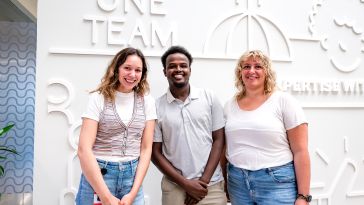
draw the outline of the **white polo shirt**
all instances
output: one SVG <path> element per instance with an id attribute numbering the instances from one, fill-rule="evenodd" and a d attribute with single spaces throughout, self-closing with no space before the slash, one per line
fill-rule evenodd
<path id="1" fill-rule="evenodd" d="M 201 177 L 207 163 L 213 141 L 211 132 L 224 127 L 225 123 L 223 115 L 223 108 L 214 94 L 210 91 L 193 87 L 191 85 L 190 94 L 184 102 L 178 99 L 174 98 L 169 89 L 165 94 L 156 100 L 156 104 L 158 120 L 154 135 L 154 142 L 163 142 L 162 149 L 164 155 L 182 175 L 188 179 L 195 179 Z M 219 165 L 211 179 L 211 184 L 223 180 L 220 166 Z"/>

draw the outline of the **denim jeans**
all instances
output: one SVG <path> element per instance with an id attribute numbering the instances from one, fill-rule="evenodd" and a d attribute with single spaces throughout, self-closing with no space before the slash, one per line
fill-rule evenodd
<path id="1" fill-rule="evenodd" d="M 100 168 L 106 168 L 106 174 L 103 175 L 104 180 L 110 191 L 113 195 L 120 199 L 125 195 L 129 193 L 133 185 L 136 170 L 138 163 L 138 159 L 133 160 L 128 162 L 108 162 L 97 159 Z M 94 190 L 88 182 L 82 173 L 78 193 L 76 199 L 76 205 L 92 205 L 94 201 Z M 143 191 L 141 186 L 134 201 L 132 205 L 144 205 L 144 196 Z"/>
<path id="2" fill-rule="evenodd" d="M 297 188 L 294 167 L 293 162 L 280 166 L 268 168 L 252 171 L 236 167 L 229 163 L 227 168 L 228 176 L 228 191 L 232 205 L 293 205 L 296 199 L 297 192 Z"/>

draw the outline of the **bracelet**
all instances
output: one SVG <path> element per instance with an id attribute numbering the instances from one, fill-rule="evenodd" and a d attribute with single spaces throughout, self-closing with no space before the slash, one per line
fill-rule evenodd
<path id="1" fill-rule="evenodd" d="M 298 194 L 297 195 L 296 199 L 302 199 L 306 201 L 307 202 L 311 202 L 312 198 L 312 196 L 308 194 L 309 195 Z"/>

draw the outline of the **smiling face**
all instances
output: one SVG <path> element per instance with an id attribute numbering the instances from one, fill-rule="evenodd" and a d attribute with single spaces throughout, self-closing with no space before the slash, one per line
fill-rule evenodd
<path id="1" fill-rule="evenodd" d="M 118 71 L 119 71 L 118 78 L 120 84 L 117 90 L 124 93 L 128 93 L 134 90 L 132 89 L 137 86 L 141 79 L 142 75 L 143 65 L 142 61 L 140 57 L 136 55 L 129 55 L 123 64 L 119 66 Z"/>
<path id="2" fill-rule="evenodd" d="M 272 63 L 268 56 L 263 53 L 262 51 L 258 50 L 253 50 L 247 51 L 239 58 L 237 65 L 235 69 L 235 85 L 238 91 L 237 98 L 239 99 L 245 96 L 247 91 L 253 91 L 255 90 L 264 92 L 264 94 L 269 94 L 273 92 L 276 88 L 276 79 L 274 70 L 272 68 Z"/>
<path id="3" fill-rule="evenodd" d="M 252 90 L 260 90 L 264 91 L 264 85 L 266 76 L 265 72 L 265 68 L 263 66 L 261 62 L 258 58 L 249 57 L 246 61 L 241 64 L 241 78 L 245 86 L 247 91 Z"/>
<path id="4" fill-rule="evenodd" d="M 339 71 L 346 73 L 352 72 L 360 68 L 363 61 L 361 56 L 364 51 L 364 45 L 363 47 L 364 39 L 364 33 L 362 28 L 359 24 L 355 23 L 354 19 L 350 19 L 339 15 L 334 15 L 332 19 L 333 24 L 331 23 L 326 25 L 326 26 L 322 25 L 316 27 L 317 31 L 316 32 L 321 39 L 320 44 L 323 50 L 326 52 L 333 67 Z M 328 29 L 327 26 L 332 26 L 334 25 L 336 28 L 334 35 L 331 34 Z"/>
<path id="5" fill-rule="evenodd" d="M 342 72 L 347 72 L 345 73 L 351 72 L 359 68 L 362 62 L 362 60 L 360 57 L 363 48 L 361 43 L 359 39 L 352 38 L 352 36 L 348 37 L 344 39 L 340 39 L 339 37 L 334 36 L 329 39 L 324 39 L 321 43 L 327 50 L 330 56 L 330 60 L 333 66 L 338 70 Z"/>
<path id="6" fill-rule="evenodd" d="M 170 87 L 182 88 L 183 87 L 187 86 L 189 83 L 189 78 L 191 73 L 191 69 L 189 65 L 189 61 L 187 57 L 184 54 L 180 53 L 176 53 L 169 55 L 166 59 L 166 68 L 163 70 L 165 75 L 167 78 Z"/>

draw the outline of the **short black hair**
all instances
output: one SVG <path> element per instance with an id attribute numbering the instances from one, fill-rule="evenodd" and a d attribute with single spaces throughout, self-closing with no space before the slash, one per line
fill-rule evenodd
<path id="1" fill-rule="evenodd" d="M 166 60 L 169 55 L 177 53 L 180 53 L 184 55 L 188 58 L 189 62 L 189 66 L 191 66 L 193 59 L 190 53 L 184 47 L 180 46 L 172 46 L 162 55 L 161 59 L 164 69 L 166 68 Z"/>

